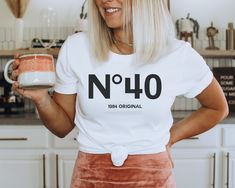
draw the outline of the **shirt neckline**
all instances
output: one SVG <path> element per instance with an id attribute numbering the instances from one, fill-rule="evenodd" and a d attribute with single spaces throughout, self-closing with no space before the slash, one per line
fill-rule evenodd
<path id="1" fill-rule="evenodd" d="M 109 55 L 110 53 L 110 57 L 111 59 L 114 58 L 122 59 L 126 61 L 127 61 L 131 59 L 133 59 L 133 58 L 135 55 L 135 53 L 129 54 L 119 54 L 114 52 L 110 50 Z"/>

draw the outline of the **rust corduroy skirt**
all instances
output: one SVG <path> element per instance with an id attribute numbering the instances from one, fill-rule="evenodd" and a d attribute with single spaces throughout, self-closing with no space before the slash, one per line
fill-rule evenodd
<path id="1" fill-rule="evenodd" d="M 163 152 L 156 154 L 133 155 L 129 155 L 127 159 L 121 167 L 117 167 L 112 164 L 111 158 L 110 154 L 92 154 L 86 153 L 79 151 L 79 152 L 74 169 L 71 185 L 71 188 L 176 188 L 175 182 L 173 178 L 172 171 L 172 164 L 168 152 Z"/>

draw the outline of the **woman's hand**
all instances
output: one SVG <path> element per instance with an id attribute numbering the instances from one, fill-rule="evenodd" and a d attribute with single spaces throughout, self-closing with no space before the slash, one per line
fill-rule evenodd
<path id="1" fill-rule="evenodd" d="M 23 89 L 19 87 L 19 83 L 16 81 L 12 86 L 12 90 L 16 92 L 22 96 L 26 98 L 30 99 L 35 103 L 39 104 L 44 103 L 42 102 L 46 99 L 45 98 L 49 97 L 48 93 L 48 89 L 32 89 L 34 90 Z"/>
<path id="2" fill-rule="evenodd" d="M 172 156 L 171 145 L 169 144 L 166 145 L 166 150 L 168 154 L 168 156 L 172 166 L 172 168 L 174 168 L 174 164 Z"/>
<path id="3" fill-rule="evenodd" d="M 15 61 L 12 66 L 13 71 L 12 72 L 11 79 L 15 81 L 12 86 L 12 90 L 18 93 L 22 96 L 32 100 L 35 104 L 37 108 L 40 118 L 45 126 L 54 134 L 62 138 L 68 134 L 75 126 L 74 121 L 75 116 L 76 94 L 62 94 L 54 92 L 52 98 L 48 93 L 48 89 L 24 89 L 19 87 L 19 83 L 17 79 L 20 73 L 19 70 L 19 60 L 17 55 Z"/>
<path id="4" fill-rule="evenodd" d="M 12 86 L 12 90 L 18 93 L 22 96 L 26 98 L 30 99 L 34 102 L 39 104 L 46 101 L 44 100 L 48 97 L 49 97 L 47 89 L 37 89 L 29 90 L 23 89 L 19 87 L 19 81 L 18 83 L 17 79 L 19 75 L 19 58 L 18 60 L 19 55 L 16 55 L 15 57 L 15 61 L 12 66 L 13 72 L 12 70 L 11 79 L 15 81 L 15 82 Z"/>
<path id="5" fill-rule="evenodd" d="M 171 136 L 170 135 L 170 140 L 169 142 L 170 146 L 181 140 L 195 136 L 203 133 L 214 127 L 217 123 L 224 119 L 228 114 L 228 107 L 227 102 L 222 89 L 219 84 L 215 78 L 213 78 L 212 82 L 198 95 L 196 97 L 201 105 L 201 107 L 197 110 L 193 112 L 188 116 L 174 123 L 170 130 Z"/>

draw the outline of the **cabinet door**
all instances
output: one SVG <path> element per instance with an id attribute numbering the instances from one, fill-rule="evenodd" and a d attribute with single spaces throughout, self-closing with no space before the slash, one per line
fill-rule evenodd
<path id="1" fill-rule="evenodd" d="M 0 187 L 9 188 L 17 187 L 18 188 L 40 188 L 45 187 L 46 182 L 45 173 L 45 155 L 21 154 L 23 155 L 17 153 L 19 152 L 12 153 L 8 153 L 8 154 L 1 152 L 0 155 L 0 179 L 1 185 Z"/>
<path id="2" fill-rule="evenodd" d="M 56 136 L 52 135 L 53 141 L 53 145 L 55 148 L 66 149 L 70 148 L 71 149 L 78 149 L 79 146 L 77 141 L 76 138 L 78 134 L 78 129 L 76 126 L 67 136 L 63 138 L 59 138 Z"/>
<path id="3" fill-rule="evenodd" d="M 235 150 L 231 151 L 228 151 L 224 153 L 224 182 L 223 187 L 226 188 L 235 188 Z"/>
<path id="4" fill-rule="evenodd" d="M 0 148 L 3 149 L 21 149 L 19 148 L 26 149 L 41 149 L 48 148 L 49 146 L 48 132 L 45 127 L 41 126 L 11 126 L 13 125 L 3 126 L 1 124 L 0 131 Z"/>
<path id="5" fill-rule="evenodd" d="M 199 150 L 179 150 L 181 151 L 177 150 L 178 151 L 173 150 L 173 154 L 174 167 L 173 171 L 176 182 L 177 187 L 182 188 L 215 188 L 217 183 L 215 178 L 216 156 L 217 155 L 212 152 L 205 151 Z"/>
<path id="6" fill-rule="evenodd" d="M 56 188 L 66 188 L 70 187 L 71 180 L 73 172 L 73 170 L 77 156 L 77 152 L 75 152 L 73 153 L 68 155 L 62 154 L 56 154 Z"/>
<path id="7" fill-rule="evenodd" d="M 224 125 L 222 131 L 223 129 L 223 143 L 223 147 L 226 148 L 232 148 L 230 149 L 225 149 L 227 150 L 223 153 L 224 159 L 224 169 L 223 173 L 224 175 L 223 186 L 221 187 L 226 188 L 235 188 L 235 149 L 235 143 L 234 139 L 235 131 L 234 124 L 226 124 L 228 125 Z"/>

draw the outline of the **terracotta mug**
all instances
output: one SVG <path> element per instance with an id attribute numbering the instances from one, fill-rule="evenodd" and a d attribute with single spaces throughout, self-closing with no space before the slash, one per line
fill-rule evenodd
<path id="1" fill-rule="evenodd" d="M 18 66 L 19 74 L 17 80 L 19 83 L 19 88 L 30 89 L 49 88 L 54 86 L 55 82 L 55 71 L 54 60 L 53 56 L 46 54 L 29 54 L 27 55 L 23 55 L 18 57 L 19 61 L 19 68 Z M 15 59 L 8 61 L 4 69 L 4 74 L 5 80 L 11 84 L 12 84 L 16 81 L 10 79 L 8 75 L 9 71 L 9 68 L 12 63 L 15 62 Z"/>

